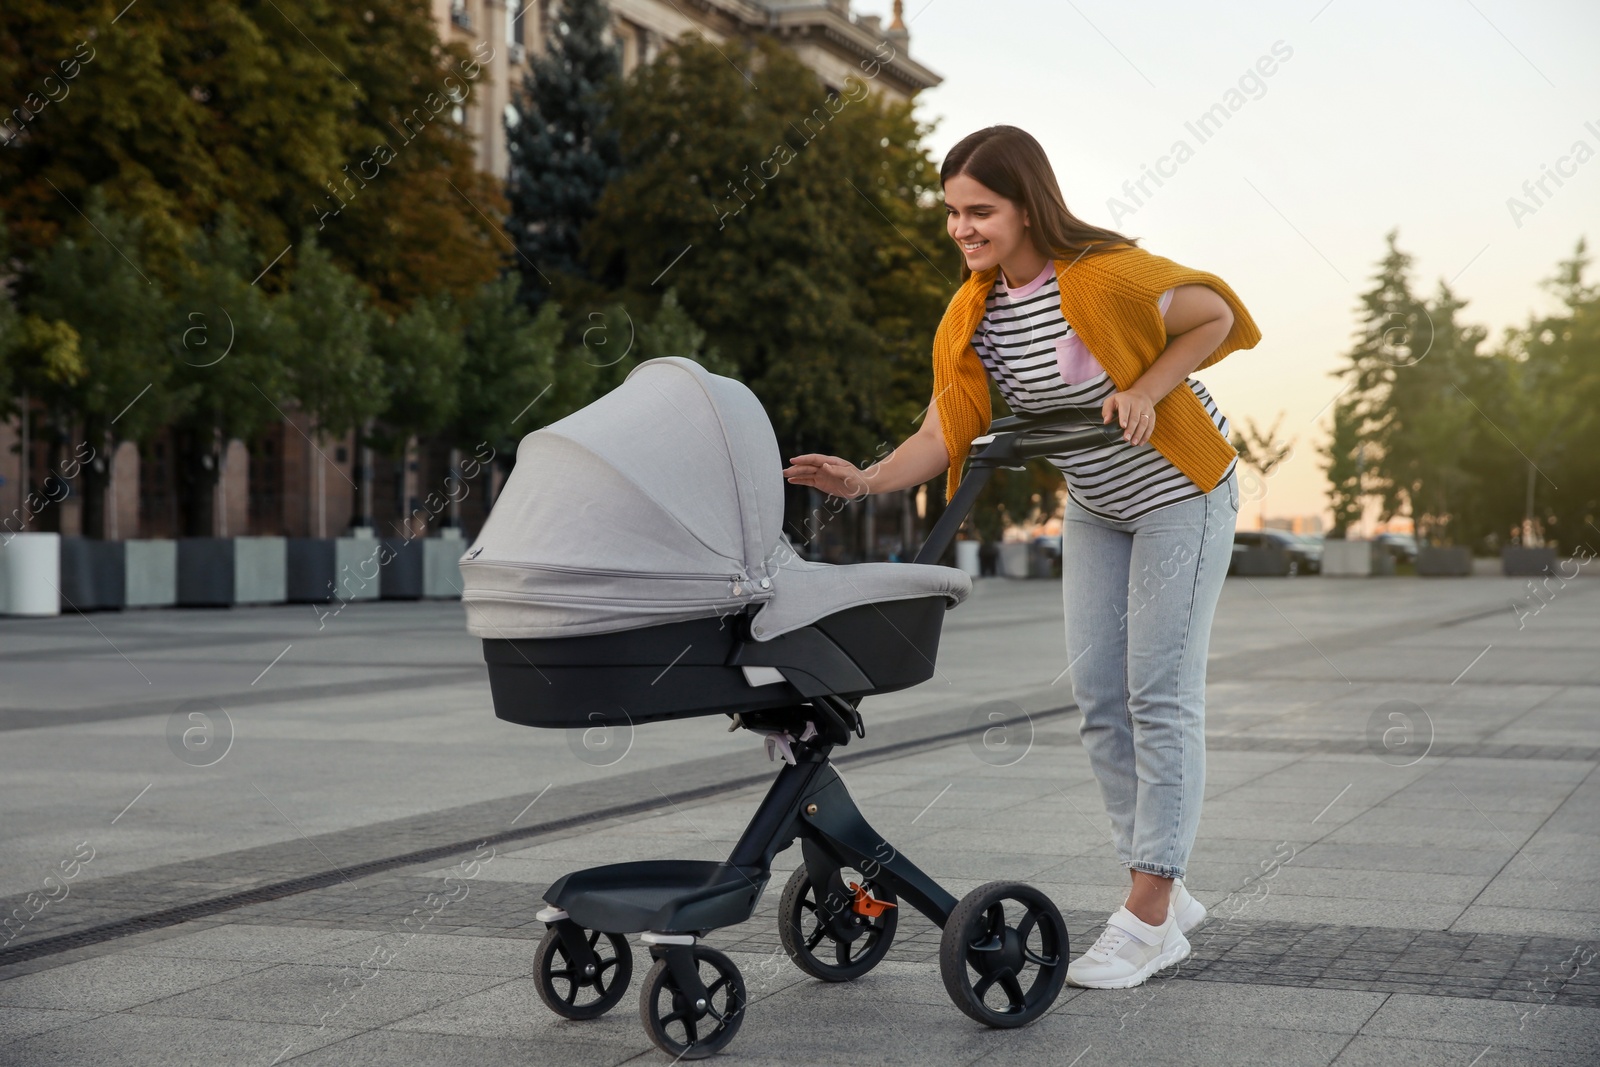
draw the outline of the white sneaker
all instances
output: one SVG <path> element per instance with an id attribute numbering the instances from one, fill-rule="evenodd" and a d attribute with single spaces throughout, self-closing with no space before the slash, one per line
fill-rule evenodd
<path id="1" fill-rule="evenodd" d="M 1160 926 L 1147 925 L 1123 906 L 1110 916 L 1106 929 L 1090 949 L 1068 965 L 1067 982 L 1076 986 L 1092 988 L 1128 988 L 1142 984 L 1149 976 L 1188 957 L 1191 947 L 1173 914 Z"/>
<path id="2" fill-rule="evenodd" d="M 1191 931 L 1203 922 L 1207 914 L 1207 909 L 1189 893 L 1181 878 L 1174 880 L 1169 902 L 1169 915 L 1176 918 L 1179 929 L 1185 934 Z"/>

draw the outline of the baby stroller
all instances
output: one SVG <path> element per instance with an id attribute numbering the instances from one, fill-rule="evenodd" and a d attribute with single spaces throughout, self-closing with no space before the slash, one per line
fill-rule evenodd
<path id="1" fill-rule="evenodd" d="M 639 1013 L 652 1042 L 673 1058 L 702 1059 L 729 1044 L 742 1023 L 747 990 L 732 959 L 700 942 L 709 932 L 750 919 L 770 878 L 773 857 L 799 839 L 803 860 L 780 895 L 779 939 L 798 968 L 821 981 L 849 981 L 869 972 L 892 947 L 900 904 L 908 903 L 943 929 L 939 961 L 945 988 L 961 1012 L 992 1027 L 1022 1027 L 1049 1009 L 1064 983 L 1070 943 L 1062 916 L 1047 895 L 1021 882 L 990 881 L 957 900 L 871 828 L 829 762 L 830 751 L 865 735 L 862 698 L 911 687 L 932 677 L 943 615 L 971 592 L 966 573 L 936 564 L 994 468 L 1109 439 L 1117 428 L 1097 426 L 1099 409 L 999 420 L 974 445 L 971 471 L 913 563 L 820 564 L 801 558 L 783 531 L 782 459 L 763 407 L 747 387 L 682 357 L 643 361 L 609 395 L 521 440 L 515 467 L 482 531 L 461 560 L 468 630 L 482 639 L 497 718 L 545 729 L 596 728 L 719 715 L 763 737 L 783 761 L 774 782 L 726 861 L 655 860 L 612 864 L 566 874 L 544 891 L 546 932 L 534 958 L 537 989 L 550 1010 L 569 1019 L 595 1019 L 621 1001 L 633 974 L 630 934 L 639 934 L 653 961 L 640 990 Z"/>

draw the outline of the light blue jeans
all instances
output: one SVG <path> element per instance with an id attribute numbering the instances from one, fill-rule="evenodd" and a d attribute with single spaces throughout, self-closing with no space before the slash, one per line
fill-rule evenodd
<path id="1" fill-rule="evenodd" d="M 1101 789 L 1122 865 L 1164 877 L 1182 877 L 1197 834 L 1205 779 L 1204 692 L 1209 637 L 1214 611 L 1228 570 L 1239 503 L 1238 477 L 1232 473 L 1207 495 L 1173 504 L 1128 522 L 1099 518 L 1068 499 L 1062 537 L 1063 594 L 1072 691 L 1083 716 L 1079 732 Z"/>

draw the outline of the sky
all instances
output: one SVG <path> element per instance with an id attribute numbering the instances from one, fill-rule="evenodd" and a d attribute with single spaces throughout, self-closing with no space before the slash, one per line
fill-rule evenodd
<path id="1" fill-rule="evenodd" d="M 1479 0 L 1247 2 L 1125 4 L 1096 0 L 906 0 L 911 55 L 945 79 L 918 96 L 917 118 L 938 124 L 927 139 L 936 164 L 960 137 L 992 123 L 1022 126 L 1045 146 L 1070 209 L 1083 220 L 1134 236 L 1151 252 L 1222 277 L 1246 304 L 1264 335 L 1261 343 L 1198 373 L 1231 421 L 1268 427 L 1282 414 L 1279 437 L 1294 448 L 1259 500 L 1241 509 L 1240 528 L 1256 527 L 1262 507 L 1270 517 L 1329 515 L 1320 446 L 1327 440 L 1338 367 L 1358 324 L 1359 294 L 1369 288 L 1389 230 L 1413 258 L 1413 293 L 1432 297 L 1442 279 L 1466 305 L 1460 318 L 1488 328 L 1490 346 L 1509 328 L 1559 305 L 1540 285 L 1583 237 L 1600 244 L 1600 4 Z M 1193 154 L 1162 165 L 1169 175 L 1136 201 L 1123 191 L 1181 140 Z M 1238 106 L 1204 141 L 1188 127 L 1214 104 Z M 886 0 L 856 0 L 855 11 L 890 16 Z"/>

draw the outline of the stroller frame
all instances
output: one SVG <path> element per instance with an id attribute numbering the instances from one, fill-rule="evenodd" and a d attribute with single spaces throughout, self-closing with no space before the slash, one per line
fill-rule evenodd
<path id="1" fill-rule="evenodd" d="M 769 881 L 773 858 L 799 839 L 804 863 L 793 873 L 780 905 L 780 932 L 787 954 L 804 972 L 827 981 L 851 980 L 875 966 L 891 944 L 902 899 L 943 930 L 939 964 L 946 989 L 958 1008 L 978 1022 L 1003 1029 L 1025 1025 L 1049 1009 L 1065 981 L 1069 944 L 1065 922 L 1046 894 L 1022 883 L 996 881 L 980 886 L 959 900 L 873 829 L 829 761 L 832 749 L 866 733 L 858 706 L 863 696 L 911 686 L 931 676 L 945 597 L 931 596 L 855 607 L 764 643 L 752 640 L 749 611 L 733 616 L 723 644 L 706 653 L 726 666 L 776 668 L 802 700 L 776 701 L 752 687 L 740 710 L 729 710 L 708 690 L 704 706 L 727 711 L 734 725 L 765 735 L 769 751 L 781 749 L 784 764 L 726 861 L 650 860 L 605 865 L 569 873 L 551 884 L 537 918 L 548 926 L 537 956 L 537 987 L 547 1006 L 568 1019 L 595 1018 L 618 1003 L 631 978 L 632 956 L 624 934 L 640 933 L 654 963 L 640 993 L 640 1018 L 655 1044 L 674 1058 L 701 1059 L 727 1045 L 740 1025 L 746 1000 L 742 978 L 730 958 L 698 942 L 711 932 L 751 918 Z M 913 562 L 937 563 L 996 468 L 1022 469 L 1026 460 L 1110 441 L 1121 429 L 1100 424 L 1097 406 L 1001 419 L 973 443 L 970 471 Z M 840 647 L 848 615 L 873 612 L 915 643 L 926 669 L 908 673 L 903 663 L 872 679 Z M 498 716 L 536 726 L 527 712 L 518 660 L 523 642 L 484 640 Z M 597 654 L 581 637 L 540 642 L 543 647 L 569 642 L 578 663 Z M 813 951 L 824 939 L 833 943 L 835 959 L 828 962 Z M 845 870 L 860 871 L 861 883 L 846 881 Z M 807 937 L 801 928 L 809 918 L 817 923 Z"/>

